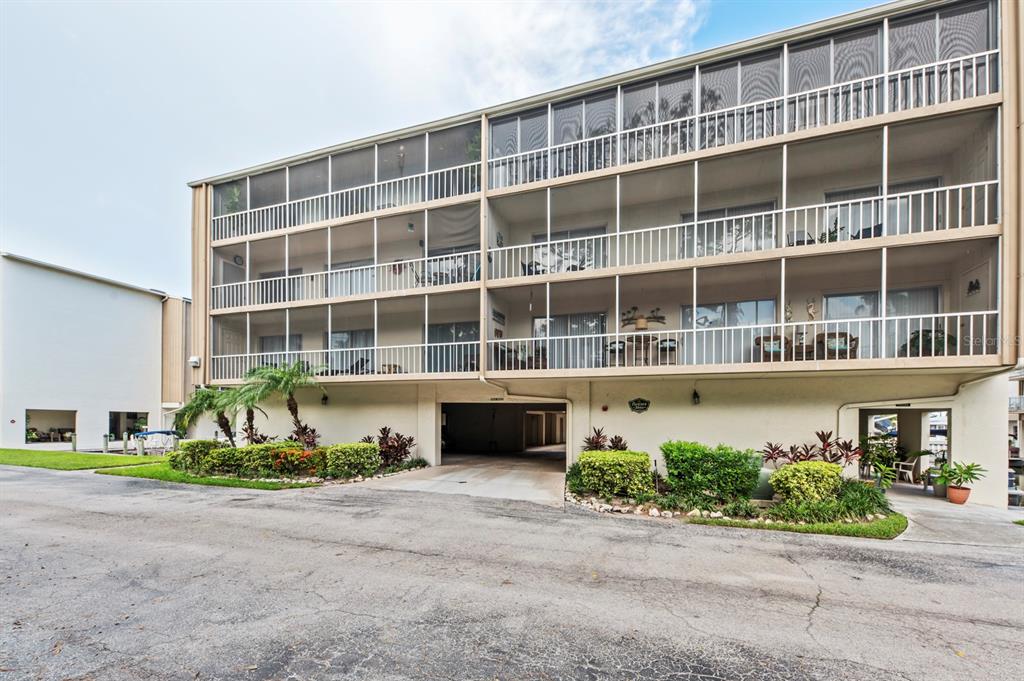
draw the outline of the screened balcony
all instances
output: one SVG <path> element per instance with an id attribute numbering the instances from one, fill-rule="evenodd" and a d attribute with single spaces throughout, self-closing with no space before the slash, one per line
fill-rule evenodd
<path id="1" fill-rule="evenodd" d="M 491 291 L 492 319 L 488 344 L 489 372 L 571 370 L 581 373 L 644 373 L 713 365 L 751 365 L 776 362 L 817 369 L 835 362 L 945 358 L 965 362 L 995 356 L 999 348 L 999 316 L 996 304 L 998 245 L 994 238 L 963 242 L 787 259 L 785 267 L 777 262 L 764 262 L 625 276 L 588 281 L 515 287 Z"/>
<path id="2" fill-rule="evenodd" d="M 492 199 L 491 278 L 498 279 L 652 264 L 738 253 L 751 253 L 853 241 L 996 225 L 1000 222 L 996 112 L 981 111 L 902 124 L 675 166 Z"/>
<path id="3" fill-rule="evenodd" d="M 451 206 L 295 234 L 213 248 L 212 306 L 214 310 L 255 305 L 308 301 L 470 283 L 480 280 L 479 217 L 478 203 Z"/>
<path id="4" fill-rule="evenodd" d="M 780 134 L 991 94 L 999 89 L 999 58 L 995 19 L 987 2 L 971 2 L 889 20 L 888 45 L 881 22 L 832 36 L 752 54 L 724 62 L 701 65 L 655 79 L 517 114 L 490 121 L 489 188 L 497 189 L 776 136 Z M 614 114 L 617 99 L 621 118 Z"/>
<path id="5" fill-rule="evenodd" d="M 333 155 L 215 185 L 213 191 L 212 237 L 214 241 L 262 233 L 285 228 L 470 194 L 480 191 L 480 125 L 476 122 Z"/>
<path id="6" fill-rule="evenodd" d="M 357 380 L 361 377 L 387 375 L 422 375 L 461 374 L 478 371 L 479 345 L 479 295 L 474 291 L 431 296 L 415 296 L 376 302 L 372 301 L 223 315 L 212 319 L 212 379 L 216 381 L 238 381 L 255 366 L 277 366 L 299 362 L 320 378 Z"/>

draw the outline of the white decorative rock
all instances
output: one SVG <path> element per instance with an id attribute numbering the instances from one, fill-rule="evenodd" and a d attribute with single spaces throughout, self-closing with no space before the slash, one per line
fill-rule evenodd
<path id="1" fill-rule="evenodd" d="M 722 513 L 719 511 L 715 511 L 710 513 L 708 517 L 709 517 L 713 519 L 720 519 L 724 517 Z"/>
<path id="2" fill-rule="evenodd" d="M 659 517 L 660 513 L 658 509 L 653 507 L 652 508 L 648 510 L 650 511 L 648 513 L 650 517 Z"/>
<path id="3" fill-rule="evenodd" d="M 700 510 L 698 509 L 693 509 L 686 513 L 687 518 L 688 517 L 700 517 L 702 514 Z"/>

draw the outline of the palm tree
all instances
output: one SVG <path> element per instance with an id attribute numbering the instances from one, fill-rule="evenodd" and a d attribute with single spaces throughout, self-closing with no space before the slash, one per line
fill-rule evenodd
<path id="1" fill-rule="evenodd" d="M 258 396 L 252 386 L 248 384 L 240 387 L 228 389 L 220 392 L 219 400 L 225 411 L 235 415 L 240 411 L 245 411 L 245 420 L 242 429 L 248 444 L 257 444 L 264 443 L 270 440 L 270 436 L 260 433 L 255 423 L 255 412 L 259 411 L 265 418 L 267 413 L 258 406 Z"/>
<path id="2" fill-rule="evenodd" d="M 316 380 L 304 362 L 297 361 L 290 365 L 253 367 L 246 375 L 246 384 L 241 388 L 248 393 L 247 399 L 251 399 L 253 404 L 257 404 L 275 395 L 283 396 L 292 419 L 294 430 L 292 436 L 295 440 L 302 443 L 308 448 L 314 448 L 319 437 L 315 429 L 302 422 L 299 417 L 298 404 L 294 394 L 299 389 L 315 387 L 326 396 L 326 391 Z"/>
<path id="3" fill-rule="evenodd" d="M 186 404 L 175 415 L 175 427 L 181 430 L 185 430 L 195 423 L 204 415 L 213 413 L 215 422 L 227 438 L 231 447 L 235 447 L 234 435 L 222 401 L 221 391 L 206 387 L 201 387 L 196 390 Z"/>

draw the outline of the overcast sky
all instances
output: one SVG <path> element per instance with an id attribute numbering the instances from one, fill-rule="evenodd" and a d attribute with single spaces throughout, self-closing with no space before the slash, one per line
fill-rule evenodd
<path id="1" fill-rule="evenodd" d="M 180 295 L 189 295 L 189 194 L 185 182 L 286 156 L 463 112 L 876 4 L 873 0 L 676 0 L 626 3 L 398 2 L 357 3 L 305 2 L 26 2 L 0 0 L 0 95 L 0 249 Z"/>

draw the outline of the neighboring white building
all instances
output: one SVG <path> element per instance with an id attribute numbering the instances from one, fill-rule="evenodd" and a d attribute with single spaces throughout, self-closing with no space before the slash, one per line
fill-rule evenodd
<path id="1" fill-rule="evenodd" d="M 69 448 L 71 433 L 77 433 L 78 449 L 100 449 L 104 434 L 114 433 L 119 441 L 125 431 L 165 428 L 185 395 L 186 333 L 189 300 L 7 253 L 0 253 L 0 448 Z"/>

